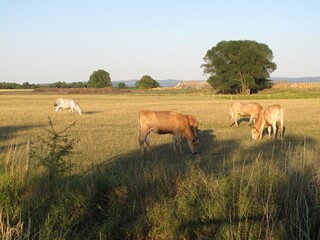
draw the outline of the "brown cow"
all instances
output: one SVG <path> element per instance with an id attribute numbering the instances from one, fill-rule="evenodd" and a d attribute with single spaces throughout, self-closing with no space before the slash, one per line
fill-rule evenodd
<path id="1" fill-rule="evenodd" d="M 251 130 L 252 138 L 255 140 L 260 139 L 262 138 L 262 134 L 265 127 L 268 127 L 268 133 L 270 138 L 271 136 L 271 126 L 273 130 L 273 139 L 275 139 L 277 134 L 277 124 L 280 128 L 280 138 L 283 138 L 284 132 L 284 127 L 283 123 L 284 119 L 284 112 L 283 108 L 279 105 L 271 105 L 267 107 L 267 108 L 260 111 L 257 119 Z"/>
<path id="2" fill-rule="evenodd" d="M 245 117 L 250 116 L 249 124 L 250 123 L 255 122 L 256 118 L 257 119 L 259 112 L 262 108 L 262 107 L 259 103 L 251 102 L 235 102 L 230 104 L 231 124 L 232 127 L 233 123 L 238 127 L 238 115 L 244 116 Z"/>
<path id="3" fill-rule="evenodd" d="M 199 140 L 194 133 L 192 128 L 190 125 L 188 116 L 171 111 L 160 111 L 144 110 L 139 111 L 139 143 L 142 156 L 144 153 L 144 142 L 149 150 L 149 134 L 152 132 L 159 134 L 171 134 L 176 136 L 179 140 L 182 136 L 186 138 L 190 149 L 192 153 L 197 153 L 197 149 L 199 144 Z M 178 143 L 181 151 L 180 141 L 174 141 L 174 150 L 175 148 L 175 144 Z"/>

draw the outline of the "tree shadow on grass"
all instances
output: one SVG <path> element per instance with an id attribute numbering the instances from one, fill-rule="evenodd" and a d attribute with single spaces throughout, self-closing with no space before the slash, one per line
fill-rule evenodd
<path id="1" fill-rule="evenodd" d="M 0 141 L 4 141 L 9 139 L 15 136 L 20 132 L 31 129 L 38 128 L 42 127 L 42 125 L 14 125 L 10 126 L 1 126 L 0 129 Z M 4 151 L 3 152 L 10 147 L 12 147 L 12 145 L 6 145 L 8 146 L 4 146 L 0 147 L 0 151 Z M 15 143 L 15 145 L 19 146 L 22 145 L 27 144 L 25 143 L 18 143 L 20 144 Z"/>
<path id="2" fill-rule="evenodd" d="M 291 164 L 292 160 L 305 157 L 301 155 L 307 147 L 311 151 L 316 151 L 317 143 L 315 139 L 308 137 L 304 137 L 293 135 L 288 135 L 283 139 L 279 139 L 274 140 L 266 136 L 260 140 L 251 140 L 257 143 L 248 148 L 244 148 L 242 151 L 244 158 L 245 164 L 249 165 L 255 161 L 261 161 L 276 162 L 279 167 L 288 167 L 288 164 Z"/>
<path id="3" fill-rule="evenodd" d="M 317 174 L 314 167 L 303 164 L 309 160 L 305 152 L 311 151 L 316 154 L 317 148 L 317 143 L 313 138 L 309 138 L 292 135 L 288 135 L 283 141 L 279 139 L 275 140 L 265 139 L 258 141 L 253 146 L 246 148 L 232 141 L 226 141 L 220 142 L 220 146 L 216 151 L 212 151 L 211 154 L 216 155 L 211 159 L 217 164 L 210 164 L 210 157 L 209 161 L 205 161 L 200 165 L 202 170 L 206 173 L 216 175 L 220 178 L 232 174 L 238 171 L 243 171 L 248 178 L 255 168 L 249 168 L 249 172 L 246 171 L 246 167 L 255 164 L 268 172 L 276 166 L 275 176 L 269 175 L 270 178 L 277 178 L 281 172 L 283 178 L 276 182 L 263 182 L 263 184 L 272 184 L 272 199 L 274 206 L 277 211 L 274 215 L 273 223 L 280 222 L 286 226 L 283 230 L 282 236 L 290 239 L 299 236 L 307 236 L 311 239 L 317 239 L 320 233 L 319 228 L 320 221 L 318 217 L 320 213 L 318 195 L 320 189 L 315 177 Z M 217 217 L 211 219 L 207 217 L 182 221 L 176 229 L 175 236 L 177 238 L 183 236 L 188 239 L 197 239 L 205 236 L 205 238 L 212 239 L 216 237 L 222 227 L 233 226 L 244 226 L 249 223 L 250 225 L 260 226 L 263 231 L 259 233 L 261 238 L 265 238 L 264 235 L 269 233 L 264 232 L 266 224 L 266 217 L 263 212 L 255 212 L 250 214 L 248 210 L 248 216 L 244 217 L 239 217 L 236 215 L 223 218 Z M 235 198 L 229 207 L 235 206 L 239 204 Z M 295 169 L 297 163 L 301 164 L 302 168 Z M 261 194 L 262 201 L 267 201 L 266 197 Z M 216 171 L 208 170 L 210 167 L 219 169 Z M 236 185 L 235 192 L 239 191 L 237 184 L 230 182 Z M 217 193 L 222 195 L 221 188 Z M 246 182 L 245 177 L 240 180 Z M 266 176 L 259 176 L 263 179 Z M 267 167 L 272 167 L 269 171 Z M 260 186 L 261 190 L 265 187 Z"/>
<path id="4" fill-rule="evenodd" d="M 0 136 L 0 140 L 4 140 L 9 138 L 21 131 L 23 131 L 34 128 L 43 127 L 40 125 L 14 125 L 10 126 L 2 126 L 0 127 L 0 131 L 1 135 Z"/>
<path id="5" fill-rule="evenodd" d="M 152 151 L 142 156 L 138 148 L 132 152 L 107 159 L 81 175 L 76 175 L 63 179 L 64 184 L 68 183 L 68 187 L 62 195 L 66 196 L 80 194 L 78 198 L 84 202 L 75 201 L 75 207 L 71 201 L 67 207 L 82 214 L 71 216 L 75 219 L 65 236 L 69 238 L 80 238 L 95 239 L 102 236 L 120 239 L 148 238 L 153 224 L 157 224 L 150 219 L 150 212 L 160 206 L 160 211 L 156 217 L 162 217 L 161 209 L 170 209 L 170 204 L 174 204 L 178 193 L 181 192 L 181 185 L 188 179 L 190 172 L 190 166 L 196 165 L 207 175 L 213 176 L 230 175 L 234 169 L 249 165 L 256 161 L 280 161 L 287 158 L 290 151 L 307 145 L 315 148 L 315 141 L 310 138 L 302 138 L 298 136 L 287 136 L 284 141 L 264 139 L 249 147 L 243 146 L 237 141 L 232 139 L 220 141 L 216 140 L 213 130 L 206 130 L 199 133 L 201 140 L 199 154 L 192 154 L 186 142 L 183 143 L 184 154 L 174 152 L 171 143 L 151 146 Z M 230 224 L 230 219 L 224 218 L 213 219 L 186 218 L 191 220 L 182 220 L 175 228 L 174 237 L 178 239 L 182 235 L 190 239 L 198 238 L 196 233 L 204 234 L 208 237 L 214 237 L 223 226 Z M 244 218 L 233 217 L 232 224 L 236 223 L 261 222 L 262 216 L 258 215 Z M 47 216 L 50 210 L 49 205 L 44 208 L 43 216 Z M 59 220 L 55 228 L 59 229 Z M 233 161 L 237 157 L 241 160 Z"/>

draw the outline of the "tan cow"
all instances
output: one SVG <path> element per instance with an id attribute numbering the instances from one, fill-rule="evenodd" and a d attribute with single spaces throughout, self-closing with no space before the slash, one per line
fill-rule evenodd
<path id="1" fill-rule="evenodd" d="M 148 150 L 149 148 L 149 134 L 152 132 L 159 134 L 171 134 L 178 137 L 176 139 L 182 139 L 181 135 L 186 138 L 190 149 L 192 153 L 197 153 L 197 149 L 200 141 L 196 136 L 193 131 L 192 127 L 190 125 L 188 116 L 171 111 L 160 111 L 144 110 L 139 111 L 139 141 L 140 149 L 142 156 L 144 153 L 144 144 L 146 144 Z M 177 143 L 181 151 L 180 141 L 174 141 L 174 150 Z"/>
<path id="2" fill-rule="evenodd" d="M 275 139 L 277 134 L 277 124 L 280 128 L 280 138 L 283 138 L 284 132 L 284 127 L 283 123 L 284 119 L 284 112 L 283 108 L 279 105 L 271 105 L 267 107 L 267 108 L 260 111 L 257 119 L 251 130 L 252 138 L 256 140 L 261 139 L 263 134 L 262 134 L 265 127 L 268 127 L 268 133 L 270 138 L 271 136 L 271 128 L 272 126 L 273 134 L 273 139 Z"/>
<path id="3" fill-rule="evenodd" d="M 251 102 L 235 102 L 230 104 L 231 124 L 232 127 L 233 123 L 238 127 L 238 115 L 244 116 L 245 117 L 250 116 L 249 124 L 250 123 L 255 122 L 256 118 L 257 119 L 259 112 L 262 108 L 262 107 L 259 103 Z"/>

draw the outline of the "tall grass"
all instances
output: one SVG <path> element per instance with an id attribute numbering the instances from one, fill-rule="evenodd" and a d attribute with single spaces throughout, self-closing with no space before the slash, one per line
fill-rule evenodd
<path id="1" fill-rule="evenodd" d="M 1 121 L 0 164 L 0 234 L 3 239 L 229 239 L 320 239 L 319 227 L 320 201 L 319 157 L 318 153 L 320 137 L 319 127 L 320 99 L 269 99 L 257 100 L 264 106 L 279 102 L 285 109 L 286 141 L 272 141 L 266 136 L 260 141 L 252 141 L 246 121 L 241 121 L 239 128 L 231 128 L 228 107 L 231 100 L 202 94 L 168 95 L 66 95 L 65 97 L 77 99 L 86 112 L 81 116 L 67 112 L 54 114 L 53 100 L 59 96 L 52 94 L 13 94 L 0 96 Z M 197 116 L 201 123 L 199 135 L 201 139 L 200 151 L 198 155 L 191 154 L 185 142 L 183 146 L 184 154 L 173 153 L 170 136 L 151 136 L 151 152 L 142 157 L 137 148 L 137 111 L 147 109 L 172 109 Z M 35 163 L 43 158 L 31 159 L 30 176 L 25 175 L 27 140 L 31 138 L 33 151 L 42 147 L 56 134 L 48 135 L 48 128 L 57 133 L 63 132 L 65 139 L 80 139 L 72 142 L 72 150 L 56 156 L 62 156 L 72 168 L 61 172 L 55 180 L 55 189 L 48 182 L 48 175 L 41 165 Z M 48 115 L 52 121 L 52 125 L 48 124 Z M 77 122 L 73 127 L 68 128 L 73 122 Z"/>

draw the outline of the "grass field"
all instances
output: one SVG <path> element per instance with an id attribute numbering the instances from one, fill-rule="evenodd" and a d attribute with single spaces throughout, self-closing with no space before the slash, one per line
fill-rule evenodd
<path id="1" fill-rule="evenodd" d="M 202 92 L 169 94 L 165 93 L 93 94 L 59 95 L 52 93 L 12 92 L 0 92 L 0 179 L 3 183 L 0 189 L 0 235 L 4 239 L 41 239 L 243 239 L 320 239 L 320 167 L 319 155 L 320 143 L 320 105 L 319 90 L 291 90 L 268 91 L 252 96 L 220 96 Z M 183 145 L 184 154 L 174 152 L 171 145 L 172 136 L 151 134 L 151 152 L 142 157 L 139 152 L 137 138 L 137 114 L 140 109 L 173 110 L 181 113 L 195 115 L 201 124 L 199 155 L 191 154 L 187 144 Z M 271 141 L 266 134 L 261 141 L 252 141 L 247 119 L 241 119 L 239 128 L 230 127 L 229 104 L 234 100 L 255 101 L 265 106 L 272 104 L 281 104 L 285 110 L 285 140 Z M 31 150 L 45 155 L 46 143 L 38 138 L 50 139 L 49 117 L 57 133 L 75 122 L 65 133 L 69 139 L 75 139 L 72 153 L 67 152 L 62 160 L 73 166 L 54 180 L 47 178 L 46 167 L 38 163 L 39 157 L 31 157 L 30 174 L 25 178 L 25 165 L 27 157 L 27 140 L 31 139 Z M 55 114 L 53 104 L 56 97 L 77 99 L 86 113 L 79 115 L 66 110 L 59 114 Z"/>

